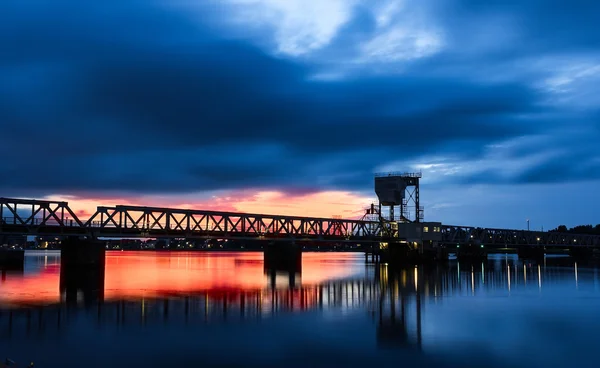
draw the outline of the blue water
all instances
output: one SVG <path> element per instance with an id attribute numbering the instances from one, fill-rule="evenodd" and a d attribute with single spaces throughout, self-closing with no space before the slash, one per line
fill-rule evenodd
<path id="1" fill-rule="evenodd" d="M 38 302 L 31 282 L 37 280 L 44 285 L 58 282 L 56 255 L 29 255 L 24 274 L 5 273 L 0 289 L 4 296 L 0 318 L 0 353 L 24 365 L 33 359 L 36 367 L 202 366 L 207 367 L 344 367 L 390 366 L 473 367 L 597 367 L 596 337 L 600 328 L 600 285 L 597 268 L 564 258 L 549 258 L 539 264 L 519 261 L 516 257 L 496 256 L 484 263 L 466 265 L 453 261 L 447 267 L 392 269 L 387 266 L 365 265 L 363 256 L 352 254 L 310 254 L 302 273 L 322 269 L 324 279 L 315 279 L 303 274 L 290 286 L 288 275 L 278 275 L 274 290 L 268 275 L 254 283 L 262 264 L 241 253 L 202 260 L 198 265 L 211 264 L 204 269 L 192 265 L 189 272 L 179 272 L 180 265 L 194 261 L 195 254 L 157 262 L 147 272 L 161 274 L 171 271 L 170 291 L 159 281 L 151 281 L 161 293 L 142 288 L 148 285 L 120 279 L 133 277 L 119 267 L 131 269 L 131 265 L 115 256 L 106 276 L 107 289 L 103 301 L 68 306 L 50 296 Z M 240 279 L 231 284 L 212 274 Z M 206 282 L 200 290 L 193 286 Z"/>

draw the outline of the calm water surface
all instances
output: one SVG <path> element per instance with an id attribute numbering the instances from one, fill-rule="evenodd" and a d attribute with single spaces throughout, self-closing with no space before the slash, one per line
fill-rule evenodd
<path id="1" fill-rule="evenodd" d="M 304 253 L 302 275 L 264 274 L 261 253 L 179 253 L 107 252 L 104 292 L 98 301 L 82 290 L 73 303 L 65 303 L 60 291 L 60 257 L 57 253 L 32 252 L 27 254 L 23 272 L 3 272 L 0 284 L 0 357 L 9 357 L 22 364 L 34 360 L 36 367 L 205 366 L 291 367 L 374 366 L 501 367 L 597 367 L 597 337 L 600 330 L 600 284 L 597 268 L 576 263 L 568 258 L 549 258 L 540 263 L 523 262 L 512 256 L 497 256 L 484 263 L 467 264 L 451 261 L 447 267 L 391 269 L 387 266 L 365 265 L 362 254 L 344 253 Z"/>

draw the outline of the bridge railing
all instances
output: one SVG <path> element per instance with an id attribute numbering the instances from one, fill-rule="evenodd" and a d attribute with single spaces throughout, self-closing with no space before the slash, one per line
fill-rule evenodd
<path id="1" fill-rule="evenodd" d="M 21 225 L 37 227 L 40 226 L 55 226 L 76 227 L 80 227 L 81 225 L 77 223 L 77 220 L 66 218 L 62 221 L 60 221 L 53 219 L 47 219 L 45 222 L 43 218 L 36 218 L 30 219 L 23 224 L 17 217 L 4 217 L 0 220 L 0 224 L 9 225 Z"/>

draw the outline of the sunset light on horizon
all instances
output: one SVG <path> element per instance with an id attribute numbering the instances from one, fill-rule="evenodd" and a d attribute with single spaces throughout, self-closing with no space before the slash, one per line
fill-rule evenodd
<path id="1" fill-rule="evenodd" d="M 329 218 L 339 217 L 349 219 L 361 218 L 365 213 L 365 209 L 374 201 L 373 197 L 361 196 L 350 192 L 338 191 L 331 191 L 302 194 L 288 194 L 276 191 L 240 191 L 234 193 L 213 195 L 208 198 L 202 198 L 195 200 L 193 195 L 181 198 L 177 196 L 147 196 L 141 197 L 133 196 L 129 197 L 85 198 L 70 196 L 50 195 L 42 199 L 53 201 L 67 201 L 70 207 L 79 218 L 85 220 L 95 213 L 98 206 L 106 206 L 125 205 L 200 210 L 207 210 L 276 215 Z"/>

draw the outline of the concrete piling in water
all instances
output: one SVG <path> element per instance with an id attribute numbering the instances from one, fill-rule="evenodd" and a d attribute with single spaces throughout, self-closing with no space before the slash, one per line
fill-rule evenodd
<path id="1" fill-rule="evenodd" d="M 545 256 L 545 248 L 542 246 L 522 246 L 517 249 L 518 258 L 523 259 L 540 260 L 544 258 Z"/>
<path id="2" fill-rule="evenodd" d="M 443 246 L 439 246 L 429 247 L 424 249 L 419 246 L 412 246 L 406 242 L 389 242 L 385 248 L 379 250 L 380 263 L 387 263 L 391 265 L 404 265 L 429 264 L 444 263 L 448 261 L 448 249 Z"/>
<path id="3" fill-rule="evenodd" d="M 68 304 L 77 302 L 81 296 L 85 304 L 104 300 L 105 252 L 105 247 L 103 242 L 97 240 L 75 237 L 70 237 L 61 243 L 61 249 L 60 288 L 61 295 Z"/>
<path id="4" fill-rule="evenodd" d="M 0 249 L 0 269 L 23 269 L 24 265 L 24 257 L 25 253 L 24 250 Z"/>
<path id="5" fill-rule="evenodd" d="M 264 247 L 264 267 L 266 271 L 281 271 L 293 273 L 301 273 L 302 265 L 302 247 L 293 242 L 271 242 Z"/>

